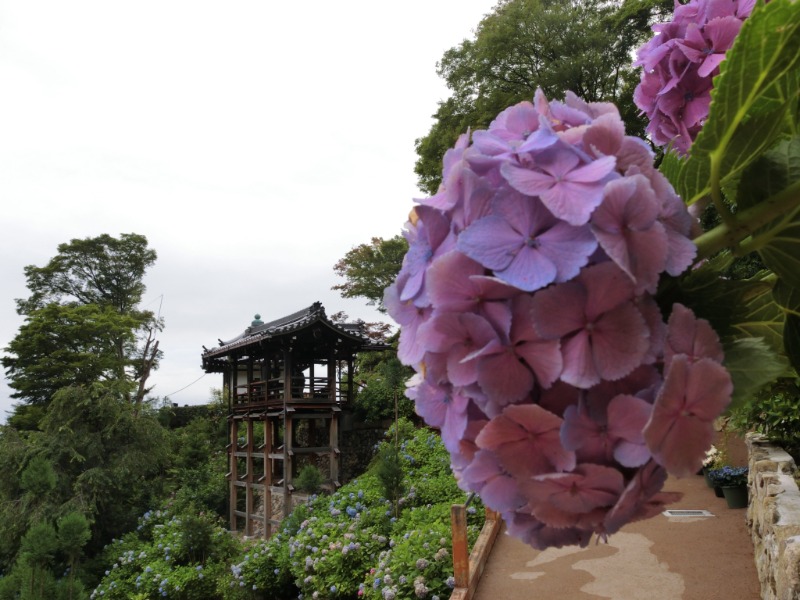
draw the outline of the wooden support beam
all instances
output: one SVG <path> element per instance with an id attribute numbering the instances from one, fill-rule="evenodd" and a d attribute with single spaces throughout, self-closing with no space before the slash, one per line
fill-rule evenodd
<path id="1" fill-rule="evenodd" d="M 293 369 L 291 352 L 289 348 L 285 347 L 283 353 L 283 377 L 284 381 L 283 398 L 283 424 L 284 428 L 283 443 L 283 515 L 288 516 L 291 506 L 291 498 L 290 485 L 292 481 L 291 458 L 290 454 L 292 433 L 291 429 L 292 416 L 288 414 L 288 408 L 287 403 L 291 396 L 292 370 Z"/>
<path id="2" fill-rule="evenodd" d="M 238 422 L 232 418 L 230 421 L 230 440 L 231 442 L 229 452 L 229 509 L 230 529 L 237 532 L 237 517 L 236 513 L 237 507 L 237 494 L 236 485 L 238 478 L 238 467 L 236 454 L 235 450 L 238 443 Z"/>
<path id="3" fill-rule="evenodd" d="M 338 416 L 335 416 L 330 419 L 329 428 L 329 442 L 330 446 L 329 453 L 329 464 L 330 466 L 329 477 L 331 481 L 337 481 L 339 478 L 339 463 L 338 440 Z"/>
<path id="4" fill-rule="evenodd" d="M 246 424 L 246 475 L 245 479 L 247 484 L 246 488 L 245 507 L 246 514 L 245 529 L 245 535 L 249 536 L 253 536 L 253 529 L 252 518 L 254 511 L 254 498 L 252 485 L 254 481 L 254 466 L 253 462 L 254 436 L 253 420 L 249 418 Z M 252 360 L 248 363 L 249 367 L 248 377 L 252 377 Z"/>
<path id="5" fill-rule="evenodd" d="M 272 424 L 268 416 L 263 415 L 264 439 L 264 443 L 261 448 L 263 459 L 263 473 L 261 482 L 264 486 L 262 495 L 263 507 L 262 515 L 264 524 L 264 534 L 267 539 L 271 537 L 273 531 L 272 492 L 271 494 L 272 478 L 272 463 L 269 457 L 269 452 L 273 444 L 272 431 Z"/>

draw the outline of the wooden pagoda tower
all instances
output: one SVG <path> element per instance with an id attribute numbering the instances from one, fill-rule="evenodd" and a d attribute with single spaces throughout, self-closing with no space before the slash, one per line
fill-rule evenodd
<path id="1" fill-rule="evenodd" d="M 211 349 L 203 348 L 202 365 L 206 373 L 221 373 L 228 407 L 230 437 L 228 446 L 230 507 L 230 528 L 247 536 L 262 535 L 268 538 L 276 530 L 281 518 L 292 509 L 293 479 L 304 465 L 311 464 L 320 468 L 329 488 L 339 486 L 339 459 L 338 436 L 340 411 L 353 397 L 353 359 L 359 351 L 386 349 L 385 345 L 373 342 L 365 335 L 363 325 L 335 323 L 327 319 L 323 305 L 318 302 L 305 309 L 268 323 L 261 322 L 259 314 L 242 334 Z"/>

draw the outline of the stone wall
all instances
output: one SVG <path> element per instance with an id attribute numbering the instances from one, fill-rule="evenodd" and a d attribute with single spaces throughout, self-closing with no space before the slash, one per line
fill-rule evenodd
<path id="1" fill-rule="evenodd" d="M 800 599 L 800 491 L 794 479 L 795 463 L 791 456 L 782 449 L 769 443 L 764 437 L 756 434 L 748 434 L 747 441 L 749 456 L 749 474 L 750 500 L 747 512 L 747 522 L 751 532 L 755 551 L 755 561 L 761 585 L 761 600 L 789 600 Z"/>

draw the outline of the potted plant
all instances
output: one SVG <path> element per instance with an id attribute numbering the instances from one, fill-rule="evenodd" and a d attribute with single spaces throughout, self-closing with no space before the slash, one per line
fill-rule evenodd
<path id="1" fill-rule="evenodd" d="M 702 473 L 708 486 L 713 488 L 714 486 L 709 476 L 709 471 L 720 468 L 724 465 L 721 462 L 722 458 L 722 454 L 716 446 L 712 445 L 706 452 L 706 455 L 702 464 Z"/>
<path id="2" fill-rule="evenodd" d="M 743 508 L 747 507 L 748 495 L 747 483 L 748 477 L 748 467 L 737 467 L 725 466 L 719 469 L 715 469 L 709 472 L 709 477 L 714 485 L 721 489 L 729 508 Z"/>

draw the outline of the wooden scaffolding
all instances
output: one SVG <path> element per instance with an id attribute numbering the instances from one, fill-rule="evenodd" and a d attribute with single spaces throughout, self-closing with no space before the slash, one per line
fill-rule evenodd
<path id="1" fill-rule="evenodd" d="M 324 307 L 318 302 L 305 309 L 268 323 L 261 322 L 259 314 L 242 334 L 212 349 L 204 349 L 202 359 L 205 372 L 221 373 L 228 403 L 230 437 L 227 449 L 229 458 L 230 528 L 249 536 L 269 537 L 293 507 L 294 478 L 305 465 L 314 465 L 323 472 L 326 487 L 332 490 L 339 486 L 339 453 L 338 442 L 339 414 L 353 396 L 353 370 L 355 354 L 361 351 L 384 349 L 384 345 L 373 342 L 365 335 L 362 324 L 333 323 L 326 317 Z"/>

